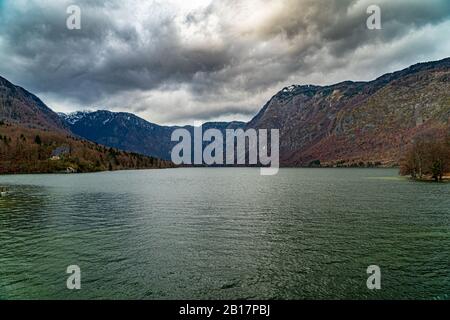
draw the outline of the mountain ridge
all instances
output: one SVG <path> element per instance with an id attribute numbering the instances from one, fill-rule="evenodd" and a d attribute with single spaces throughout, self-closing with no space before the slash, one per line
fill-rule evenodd
<path id="1" fill-rule="evenodd" d="M 262 129 L 280 129 L 280 158 L 282 166 L 307 166 L 314 162 L 328 166 L 378 163 L 389 166 L 397 164 L 401 155 L 401 148 L 409 142 L 417 132 L 431 125 L 442 126 L 446 124 L 450 115 L 449 79 L 450 75 L 450 57 L 437 61 L 417 63 L 405 69 L 385 74 L 371 81 L 347 81 L 325 86 L 311 85 L 291 85 L 280 90 L 271 98 L 249 122 L 205 123 L 204 130 L 215 127 L 223 131 L 225 128 Z M 80 123 L 72 125 L 66 121 L 66 125 L 75 133 L 97 142 L 167 159 L 174 144 L 170 140 L 171 131 L 179 127 L 161 126 L 139 118 L 142 131 L 138 140 L 134 139 L 133 134 L 124 129 L 124 123 L 109 128 L 106 132 L 98 131 L 101 124 Z M 126 113 L 112 113 L 123 117 Z M 143 130 L 150 125 L 153 130 Z M 87 131 L 97 131 L 94 136 Z M 191 130 L 192 126 L 183 126 Z"/>
<path id="2" fill-rule="evenodd" d="M 398 163 L 404 147 L 410 143 L 416 134 L 431 127 L 446 128 L 450 122 L 450 57 L 437 61 L 418 63 L 399 71 L 385 74 L 371 81 L 345 81 L 327 86 L 307 85 L 292 85 L 279 90 L 249 122 L 206 122 L 202 129 L 216 128 L 223 132 L 227 129 L 280 129 L 280 158 L 282 166 L 306 166 L 319 163 L 326 166 L 354 165 L 377 163 L 381 165 L 394 165 Z M 86 139 L 106 146 L 169 160 L 171 150 L 176 143 L 170 140 L 173 130 L 183 128 L 193 131 L 193 126 L 165 126 L 152 123 L 131 113 L 104 110 L 76 112 L 68 115 L 55 113 L 38 98 L 24 89 L 15 86 L 0 76 L 0 119 L 39 129 L 54 130 Z"/>
<path id="3" fill-rule="evenodd" d="M 90 172 L 111 170 L 155 168 L 162 168 L 173 167 L 172 163 L 151 157 L 147 157 L 136 153 L 125 152 L 109 147 L 102 146 L 73 135 L 59 115 L 46 106 L 39 98 L 26 90 L 13 84 L 4 78 L 0 76 L 0 174 L 7 173 L 38 173 L 71 172 Z"/>
<path id="4" fill-rule="evenodd" d="M 81 112 L 77 112 L 70 114 L 62 114 L 60 115 L 72 132 L 77 135 L 98 143 L 137 153 L 156 157 L 167 160 L 171 159 L 171 151 L 176 142 L 171 142 L 171 135 L 173 131 L 180 128 L 184 128 L 193 133 L 194 127 L 190 125 L 180 126 L 164 126 L 152 123 L 131 113 L 123 112 L 114 112 L 106 110 L 97 110 L 99 111 Z M 237 121 L 231 122 L 208 122 L 203 124 L 203 129 L 206 130 L 212 128 L 218 129 L 223 132 L 229 128 L 235 129 L 244 127 L 246 123 Z"/>
<path id="5" fill-rule="evenodd" d="M 323 85 L 307 84 L 303 85 L 293 84 L 282 89 L 272 96 L 254 117 L 248 123 L 252 123 L 270 102 L 273 98 L 282 98 L 291 97 L 300 94 L 308 94 L 315 93 L 320 90 L 329 90 L 338 88 L 347 85 L 352 85 L 362 87 L 372 84 L 376 84 L 378 89 L 381 84 L 385 84 L 395 80 L 402 76 L 436 68 L 439 67 L 445 67 L 450 68 L 450 57 L 439 60 L 417 63 L 401 70 L 381 75 L 373 80 L 365 81 L 357 81 L 347 80 L 328 85 Z"/>
<path id="6" fill-rule="evenodd" d="M 420 126 L 430 126 L 430 121 L 439 126 L 448 125 L 450 114 L 450 90 L 449 83 L 450 57 L 442 60 L 425 63 L 420 63 L 399 71 L 383 75 L 372 81 L 362 82 L 345 81 L 337 84 L 326 86 L 293 86 L 284 88 L 272 97 L 255 117 L 247 124 L 247 128 L 280 128 L 280 140 L 281 163 L 286 166 L 306 166 L 313 162 L 320 162 L 327 165 L 348 164 L 378 162 L 387 165 L 395 165 L 401 156 L 400 148 L 411 140 L 415 131 L 421 131 Z M 360 148 L 355 148 L 352 144 L 357 144 Z"/>
<path id="7" fill-rule="evenodd" d="M 67 129 L 57 114 L 55 113 L 36 96 L 20 86 L 16 86 L 6 79 L 0 76 L 0 118 L 11 122 L 25 124 L 31 126 L 42 128 L 50 128 L 62 131 L 66 131 Z"/>

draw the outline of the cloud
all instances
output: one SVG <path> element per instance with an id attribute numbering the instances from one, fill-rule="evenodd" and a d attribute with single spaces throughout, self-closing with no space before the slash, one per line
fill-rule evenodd
<path id="1" fill-rule="evenodd" d="M 80 6 L 82 15 L 82 30 L 70 30 L 66 29 L 66 9 L 74 1 L 58 0 L 21 0 L 12 2 L 0 2 L 0 43 L 1 75 L 39 95 L 51 107 L 59 111 L 90 108 L 106 108 L 119 111 L 135 112 L 152 121 L 166 123 L 181 123 L 194 120 L 219 120 L 233 116 L 247 120 L 274 94 L 284 86 L 294 83 L 326 84 L 346 80 L 366 80 L 420 61 L 442 58 L 450 55 L 447 34 L 450 24 L 450 2 L 446 0 L 396 0 L 224 0 L 162 1 L 114 0 L 104 1 L 82 0 L 75 2 Z M 370 30 L 366 29 L 367 7 L 374 3 L 382 8 L 382 30 Z"/>

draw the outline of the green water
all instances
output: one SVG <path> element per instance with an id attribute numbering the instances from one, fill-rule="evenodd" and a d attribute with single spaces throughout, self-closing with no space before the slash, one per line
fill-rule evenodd
<path id="1" fill-rule="evenodd" d="M 261 177 L 258 169 L 174 169 L 73 175 L 34 175 L 0 176 L 0 185 L 8 186 L 11 192 L 6 198 L 0 198 L 0 299 L 82 299 L 86 298 L 151 299 L 376 299 L 382 298 L 411 299 L 448 299 L 450 291 L 450 184 L 417 183 L 398 178 L 396 170 L 372 169 L 282 169 L 276 177 Z M 81 267 L 82 288 L 78 292 L 66 289 L 66 267 L 75 264 Z M 382 290 L 368 291 L 366 268 L 374 264 L 380 266 L 382 274 Z"/>

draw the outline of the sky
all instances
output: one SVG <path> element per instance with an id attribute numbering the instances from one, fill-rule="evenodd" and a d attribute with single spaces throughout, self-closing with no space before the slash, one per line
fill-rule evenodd
<path id="1" fill-rule="evenodd" d="M 152 122 L 162 124 L 189 124 L 195 121 L 250 120 L 271 97 L 284 87 L 294 84 L 326 85 L 348 80 L 371 80 L 385 73 L 395 71 L 416 63 L 450 57 L 450 0 L 176 0 L 77 0 L 0 0 L 0 75 L 36 94 L 52 109 L 59 112 L 102 109 L 134 113 Z M 66 25 L 69 5 L 77 5 L 81 11 L 81 30 L 69 30 Z M 366 22 L 369 16 L 367 9 L 372 4 L 381 8 L 381 30 L 368 30 Z"/>

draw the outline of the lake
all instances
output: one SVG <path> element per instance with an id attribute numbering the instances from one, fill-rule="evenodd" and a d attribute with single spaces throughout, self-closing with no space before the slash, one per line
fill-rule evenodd
<path id="1" fill-rule="evenodd" d="M 0 201 L 0 299 L 323 299 L 449 299 L 450 287 L 450 184 L 414 182 L 398 177 L 396 169 L 281 169 L 277 176 L 260 176 L 257 168 L 185 168 L 179 169 L 113 172 L 73 175 L 32 175 L 0 176 L 0 186 L 7 186 L 11 193 Z M 68 265 L 78 265 L 81 269 L 81 290 L 70 291 L 66 287 Z M 381 269 L 381 290 L 370 291 L 366 286 L 368 265 L 378 265 Z"/>

